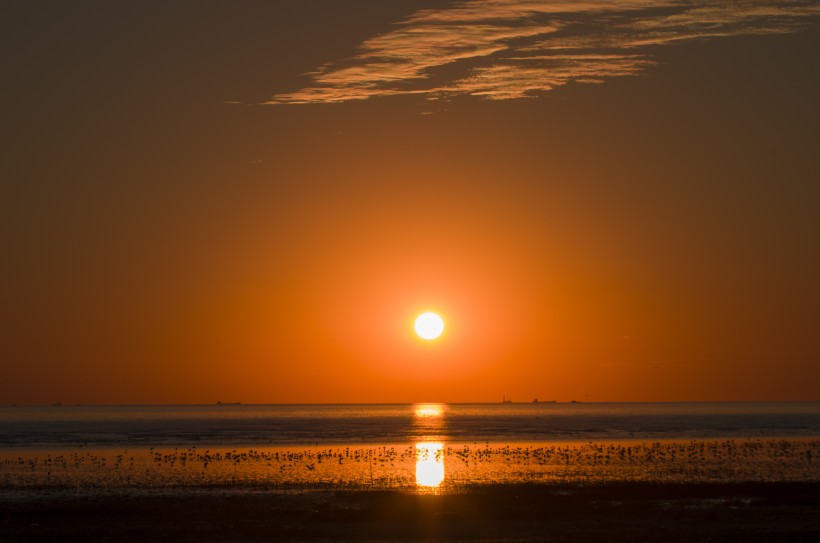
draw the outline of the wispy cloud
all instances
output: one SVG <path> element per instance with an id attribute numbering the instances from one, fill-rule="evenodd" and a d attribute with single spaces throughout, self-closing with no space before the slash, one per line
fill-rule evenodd
<path id="1" fill-rule="evenodd" d="M 397 24 L 393 30 L 363 41 L 356 56 L 327 63 L 307 75 L 311 82 L 301 90 L 274 95 L 267 104 L 330 103 L 396 95 L 417 94 L 433 99 L 463 94 L 497 100 L 532 97 L 569 83 L 600 83 L 611 77 L 640 75 L 654 64 L 658 47 L 689 41 L 733 36 L 792 32 L 818 24 L 820 5 L 814 0 L 597 0 L 572 2 L 565 0 L 467 0 L 446 8 L 419 11 Z"/>

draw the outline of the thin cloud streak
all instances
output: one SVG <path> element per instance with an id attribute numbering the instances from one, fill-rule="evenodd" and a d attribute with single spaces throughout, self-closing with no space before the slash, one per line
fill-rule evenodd
<path id="1" fill-rule="evenodd" d="M 398 24 L 395 29 L 367 40 L 359 46 L 360 53 L 354 57 L 325 65 L 308 74 L 312 84 L 294 92 L 277 94 L 266 104 L 332 103 L 388 96 L 417 94 L 433 100 L 463 95 L 499 100 L 533 97 L 571 83 L 603 83 L 607 78 L 640 75 L 656 63 L 657 48 L 683 42 L 733 36 L 790 33 L 818 24 L 820 5 L 810 0 L 742 0 L 729 3 L 703 0 L 608 0 L 577 2 L 542 0 L 468 0 L 444 9 L 421 10 Z"/>
<path id="2" fill-rule="evenodd" d="M 441 91 L 442 94 L 465 94 L 499 100 L 506 99 L 524 98 L 538 92 L 547 91 L 571 82 L 588 83 L 602 83 L 606 77 L 637 75 L 654 62 L 648 60 L 627 56 L 610 55 L 605 57 L 591 57 L 586 55 L 551 57 L 534 57 L 522 59 L 522 65 L 511 64 L 500 64 L 484 68 L 477 68 L 469 78 L 462 79 Z"/>

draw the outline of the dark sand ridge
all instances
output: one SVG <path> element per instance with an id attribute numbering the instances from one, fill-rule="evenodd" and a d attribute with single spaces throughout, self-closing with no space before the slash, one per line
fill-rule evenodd
<path id="1" fill-rule="evenodd" d="M 428 495 L 394 491 L 314 491 L 294 494 L 258 491 L 195 490 L 188 493 L 46 498 L 34 495 L 0 502 L 0 538 L 1 542 L 171 541 L 179 543 L 282 541 L 468 541 L 639 542 L 646 541 L 697 542 L 701 541 L 786 542 L 820 541 L 820 483 L 681 484 L 626 483 L 595 485 L 479 485 L 455 494 Z"/>

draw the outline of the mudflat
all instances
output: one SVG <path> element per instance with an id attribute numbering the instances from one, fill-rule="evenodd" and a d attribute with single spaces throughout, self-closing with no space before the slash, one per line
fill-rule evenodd
<path id="1" fill-rule="evenodd" d="M 314 490 L 299 492 L 217 489 L 178 489 L 171 493 L 160 492 L 84 495 L 4 492 L 0 501 L 0 542 L 158 541 L 189 542 L 324 541 L 475 541 L 632 542 L 641 541 L 690 542 L 708 541 L 779 542 L 820 541 L 820 482 L 778 482 L 774 483 L 621 483 L 590 485 L 510 484 L 468 486 L 455 493 L 425 494 L 394 490 Z"/>

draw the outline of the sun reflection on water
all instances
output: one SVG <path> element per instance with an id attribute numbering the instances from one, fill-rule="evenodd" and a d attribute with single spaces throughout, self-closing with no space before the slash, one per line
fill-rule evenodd
<path id="1" fill-rule="evenodd" d="M 416 466 L 416 485 L 421 488 L 434 489 L 440 487 L 445 478 L 444 463 L 444 443 L 438 440 L 444 439 L 445 429 L 445 416 L 446 406 L 442 404 L 417 404 L 413 408 L 415 436 L 419 441 L 415 444 Z"/>
<path id="2" fill-rule="evenodd" d="M 412 407 L 412 441 L 419 442 L 447 442 L 446 424 L 447 418 L 447 408 L 446 404 L 425 403 L 426 404 L 417 404 Z"/>
<path id="3" fill-rule="evenodd" d="M 443 443 L 438 443 L 426 442 L 426 443 L 416 443 L 416 485 L 420 487 L 434 488 L 439 486 L 443 483 L 445 476 L 444 464 Z"/>
<path id="4" fill-rule="evenodd" d="M 414 406 L 414 413 L 416 417 L 441 417 L 443 414 L 443 406 L 438 404 L 419 404 Z"/>

